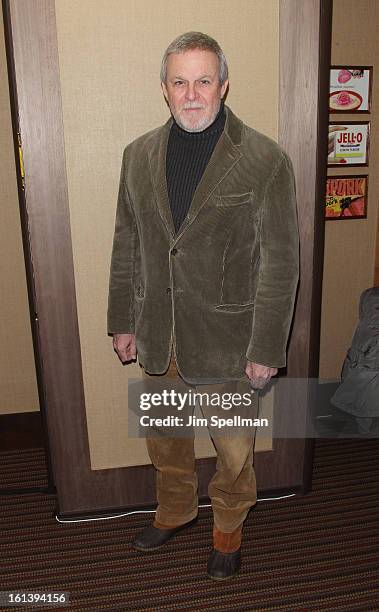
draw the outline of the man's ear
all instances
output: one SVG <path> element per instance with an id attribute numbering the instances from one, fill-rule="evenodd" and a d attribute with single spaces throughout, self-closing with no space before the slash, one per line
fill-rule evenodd
<path id="1" fill-rule="evenodd" d="M 227 79 L 224 83 L 221 88 L 221 98 L 223 98 L 227 89 L 229 85 L 229 80 Z"/>
<path id="2" fill-rule="evenodd" d="M 161 86 L 164 96 L 166 99 L 167 102 L 168 100 L 168 93 L 167 89 L 166 84 L 165 82 L 161 81 Z"/>

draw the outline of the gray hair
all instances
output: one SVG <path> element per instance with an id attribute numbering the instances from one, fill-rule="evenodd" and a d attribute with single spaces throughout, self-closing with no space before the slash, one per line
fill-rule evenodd
<path id="1" fill-rule="evenodd" d="M 166 82 L 167 74 L 167 59 L 170 54 L 179 54 L 191 50 L 198 49 L 210 51 L 216 54 L 219 60 L 219 81 L 222 86 L 228 78 L 228 65 L 224 54 L 220 46 L 216 40 L 209 36 L 200 32 L 190 31 L 179 36 L 174 40 L 170 44 L 166 50 L 162 59 L 160 77 L 162 82 Z"/>

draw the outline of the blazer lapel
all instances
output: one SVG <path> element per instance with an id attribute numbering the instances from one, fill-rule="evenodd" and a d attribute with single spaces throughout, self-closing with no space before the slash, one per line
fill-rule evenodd
<path id="1" fill-rule="evenodd" d="M 150 169 L 158 207 L 159 213 L 169 234 L 175 243 L 196 218 L 199 212 L 209 198 L 216 187 L 230 171 L 235 164 L 241 159 L 242 155 L 239 148 L 242 132 L 242 123 L 225 105 L 225 110 L 227 114 L 225 128 L 214 150 L 210 160 L 197 187 L 187 215 L 177 234 L 176 235 L 168 195 L 166 177 L 166 156 L 168 139 L 172 122 L 172 117 L 158 131 L 152 142 L 149 154 Z"/>
<path id="2" fill-rule="evenodd" d="M 179 239 L 196 218 L 199 212 L 205 204 L 217 186 L 229 172 L 234 165 L 238 162 L 242 155 L 238 149 L 234 147 L 229 138 L 223 132 L 215 148 L 208 164 L 194 194 L 192 202 L 187 215 L 180 228 L 178 233 L 175 237 L 175 241 Z"/>
<path id="3" fill-rule="evenodd" d="M 158 210 L 160 215 L 169 235 L 174 239 L 175 233 L 175 229 L 172 216 L 168 195 L 166 177 L 166 156 L 168 139 L 173 119 L 171 117 L 158 131 L 156 138 L 153 141 L 149 153 L 149 157 L 150 171 L 155 192 Z"/>
<path id="4" fill-rule="evenodd" d="M 242 130 L 243 124 L 230 110 L 226 105 L 225 109 L 227 116 L 224 131 L 221 135 L 208 164 L 194 194 L 187 216 L 183 222 L 175 238 L 175 243 L 179 239 L 192 223 L 217 186 L 243 156 L 238 145 L 241 145 Z"/>

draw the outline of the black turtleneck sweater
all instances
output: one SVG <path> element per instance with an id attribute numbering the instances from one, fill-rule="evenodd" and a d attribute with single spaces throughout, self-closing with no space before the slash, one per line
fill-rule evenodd
<path id="1" fill-rule="evenodd" d="M 169 200 L 174 224 L 177 233 L 188 212 L 193 196 L 216 145 L 224 128 L 226 118 L 222 102 L 219 112 L 213 123 L 201 132 L 188 132 L 181 128 L 174 120 L 169 135 L 166 158 L 166 177 Z"/>

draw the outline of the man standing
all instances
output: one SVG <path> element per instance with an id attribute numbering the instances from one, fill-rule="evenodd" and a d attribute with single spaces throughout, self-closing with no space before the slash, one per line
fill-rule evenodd
<path id="1" fill-rule="evenodd" d="M 166 124 L 142 136 L 125 148 L 122 165 L 111 266 L 107 331 L 113 335 L 113 346 L 122 362 L 134 360 L 137 354 L 146 376 L 174 377 L 191 385 L 212 385 L 220 391 L 236 391 L 238 382 L 245 378 L 255 388 L 262 388 L 286 361 L 285 353 L 298 279 L 298 236 L 294 181 L 291 163 L 284 151 L 272 140 L 243 124 L 223 102 L 229 83 L 226 59 L 218 43 L 206 34 L 190 31 L 173 40 L 163 56 L 161 73 L 162 89 L 172 115 Z M 208 563 L 208 574 L 215 579 L 229 578 L 239 571 L 242 525 L 248 511 L 256 502 L 256 484 L 252 465 L 254 436 L 252 432 L 249 436 L 212 437 L 217 453 L 217 468 L 208 488 L 214 516 L 214 547 Z M 155 521 L 138 536 L 133 545 L 140 550 L 153 550 L 163 545 L 180 530 L 192 524 L 197 515 L 197 483 L 194 467 L 193 439 L 163 438 L 146 439 L 149 455 L 157 471 L 157 491 L 158 505 Z"/>

